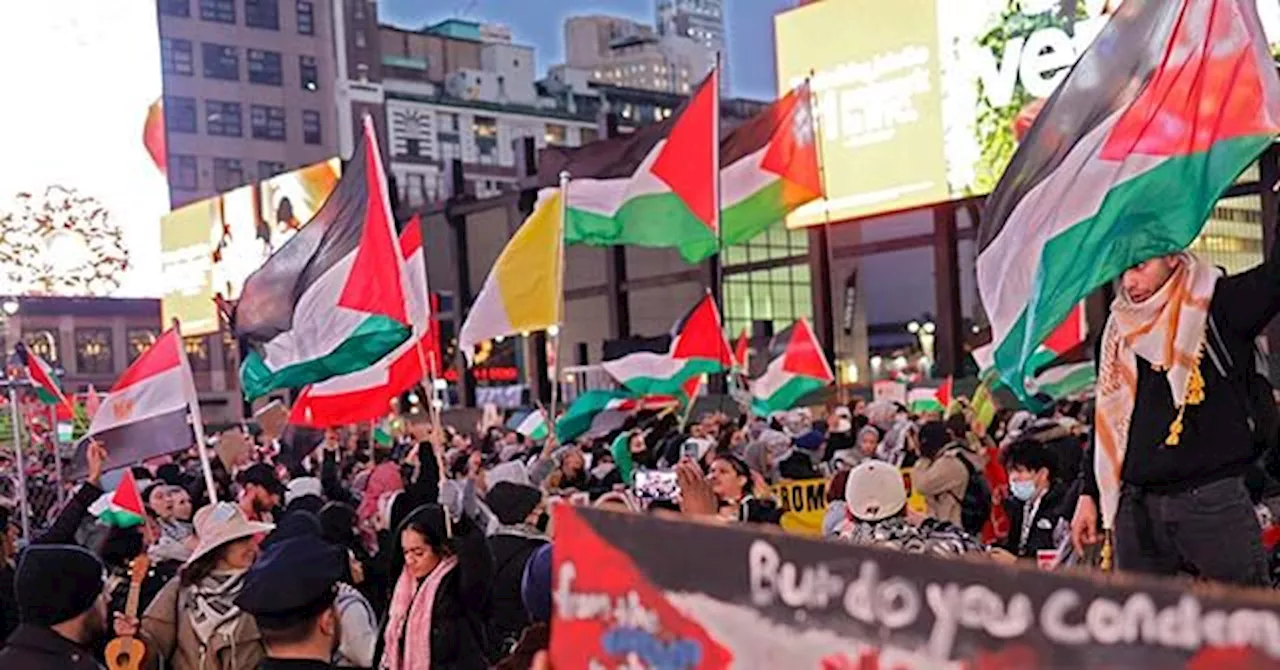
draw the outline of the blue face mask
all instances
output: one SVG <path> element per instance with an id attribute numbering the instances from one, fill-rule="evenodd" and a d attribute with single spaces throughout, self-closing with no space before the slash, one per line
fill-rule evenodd
<path id="1" fill-rule="evenodd" d="M 1035 482 L 1032 480 L 1011 480 L 1009 484 L 1010 491 L 1013 496 L 1022 501 L 1029 501 L 1035 496 L 1037 489 Z"/>

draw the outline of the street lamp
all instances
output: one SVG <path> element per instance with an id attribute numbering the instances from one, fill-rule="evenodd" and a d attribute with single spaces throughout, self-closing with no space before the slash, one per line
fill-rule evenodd
<path id="1" fill-rule="evenodd" d="M 10 317 L 16 315 L 20 308 L 20 304 L 15 298 L 6 298 L 0 304 L 0 310 L 2 310 L 5 316 L 9 316 Z"/>

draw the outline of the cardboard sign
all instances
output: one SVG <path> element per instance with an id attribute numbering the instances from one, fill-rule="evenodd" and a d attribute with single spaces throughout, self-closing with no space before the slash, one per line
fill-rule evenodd
<path id="1" fill-rule="evenodd" d="M 1111 578 L 1080 572 L 1047 572 L 1028 566 L 928 556 L 798 537 L 751 525 L 713 525 L 558 505 L 552 510 L 556 531 L 553 564 L 552 666 L 559 668 L 597 667 L 850 669 L 1101 668 L 1270 668 L 1280 663 L 1280 601 L 1273 592 L 1199 587 L 1188 581 L 1137 577 Z"/>
<path id="2" fill-rule="evenodd" d="M 905 405 L 907 402 L 907 389 L 906 385 L 900 382 L 891 380 L 880 380 L 873 383 L 873 399 L 877 401 L 882 400 L 899 403 Z"/>
<path id="3" fill-rule="evenodd" d="M 214 450 L 218 458 L 229 471 L 234 471 L 236 467 L 248 460 L 252 446 L 250 439 L 240 428 L 232 428 L 220 434 Z"/>
<path id="4" fill-rule="evenodd" d="M 277 399 L 272 401 L 258 410 L 254 415 L 255 420 L 262 429 L 264 443 L 268 443 L 281 437 L 287 424 L 289 415 L 289 409 L 283 402 Z"/>
<path id="5" fill-rule="evenodd" d="M 794 534 L 816 537 L 821 536 L 822 524 L 827 508 L 826 494 L 828 482 L 824 478 L 783 482 L 773 486 L 773 493 L 780 507 L 784 511 L 780 524 L 783 529 Z"/>

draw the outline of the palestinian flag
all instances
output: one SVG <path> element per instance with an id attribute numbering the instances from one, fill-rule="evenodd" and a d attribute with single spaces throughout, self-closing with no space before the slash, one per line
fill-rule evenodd
<path id="1" fill-rule="evenodd" d="M 1083 303 L 1078 303 L 1061 323 L 1034 350 L 1027 363 L 1028 376 L 1024 377 L 1024 384 L 1031 385 L 1034 375 L 1043 369 L 1059 361 L 1062 357 L 1080 354 L 1087 337 L 1088 330 Z M 980 372 L 980 377 L 986 379 L 990 378 L 994 390 L 1005 386 L 996 374 L 994 363 L 995 344 L 993 343 L 980 347 L 972 352 Z"/>
<path id="2" fill-rule="evenodd" d="M 1047 396 L 1054 401 L 1082 395 L 1094 388 L 1096 381 L 1096 364 L 1092 361 L 1087 361 L 1053 366 L 1040 372 L 1032 381 L 1030 390 L 1035 393 Z"/>
<path id="3" fill-rule="evenodd" d="M 679 406 L 680 400 L 673 396 L 636 396 L 624 390 L 603 390 L 598 389 L 585 392 L 572 402 L 556 423 L 556 437 L 563 444 L 582 437 L 600 437 L 621 428 L 629 417 L 640 411 L 668 409 Z"/>
<path id="4" fill-rule="evenodd" d="M 950 406 L 952 399 L 952 392 L 953 380 L 949 376 L 937 388 L 916 388 L 909 391 L 907 398 L 907 404 L 911 411 L 916 413 L 931 412 L 944 413 Z"/>
<path id="5" fill-rule="evenodd" d="M 550 187 L 563 169 L 572 175 L 566 213 L 566 241 L 571 244 L 675 247 L 687 262 L 697 262 L 717 252 L 722 245 L 744 242 L 781 221 L 789 211 L 822 195 L 808 86 L 799 87 L 723 138 L 718 145 L 719 73 L 714 70 L 670 120 L 625 135 L 572 149 L 548 148 L 540 162 L 540 182 Z M 716 188 L 720 188 L 720 211 L 716 206 Z"/>
<path id="6" fill-rule="evenodd" d="M 146 514 L 144 504 L 131 470 L 125 470 L 117 489 L 111 493 L 104 493 L 88 510 L 101 524 L 123 529 L 139 526 L 146 522 Z"/>
<path id="7" fill-rule="evenodd" d="M 51 405 L 58 404 L 67 408 L 74 412 L 74 407 L 71 402 L 63 392 L 57 380 L 56 374 L 50 366 L 37 355 L 30 351 L 25 344 L 20 342 L 15 347 L 15 354 L 19 362 L 26 368 L 28 376 L 35 388 L 37 395 L 42 403 Z"/>
<path id="8" fill-rule="evenodd" d="M 368 368 L 408 339 L 414 327 L 407 308 L 404 263 L 398 250 L 382 164 L 371 120 L 364 119 L 364 138 L 336 187 L 317 214 L 248 278 L 231 316 L 232 329 L 243 345 L 244 357 L 241 369 L 242 392 L 250 401 L 278 388 L 298 388 Z"/>
<path id="9" fill-rule="evenodd" d="M 733 366 L 733 355 L 724 336 L 717 307 L 711 296 L 707 295 L 682 319 L 674 326 L 672 334 L 649 338 L 633 338 L 606 342 L 604 346 L 602 367 L 624 387 L 636 394 L 675 394 L 690 378 L 726 370 Z"/>
<path id="10" fill-rule="evenodd" d="M 506 427 L 530 439 L 537 441 L 546 439 L 549 433 L 549 428 L 545 413 L 541 410 L 532 410 L 527 412 L 515 414 L 506 422 Z"/>
<path id="11" fill-rule="evenodd" d="M 786 329 L 774 336 L 770 349 L 773 356 L 762 376 L 752 381 L 752 411 L 759 416 L 767 416 L 774 412 L 787 410 L 797 406 L 807 395 L 832 383 L 834 376 L 819 343 L 806 320 L 800 319 Z"/>
<path id="12" fill-rule="evenodd" d="M 372 434 L 372 440 L 377 445 L 385 447 L 390 447 L 394 443 L 390 421 L 385 418 L 374 427 Z"/>
<path id="13" fill-rule="evenodd" d="M 979 229 L 977 271 L 980 294 L 992 324 L 995 369 L 1023 400 L 1028 396 L 1023 380 L 1034 375 L 1030 362 L 1035 350 L 1083 297 L 1141 261 L 1182 250 L 1194 240 L 1222 193 L 1275 137 L 1280 127 L 1280 85 L 1253 0 L 1129 0 L 1123 3 L 1043 108 L 986 205 Z"/>

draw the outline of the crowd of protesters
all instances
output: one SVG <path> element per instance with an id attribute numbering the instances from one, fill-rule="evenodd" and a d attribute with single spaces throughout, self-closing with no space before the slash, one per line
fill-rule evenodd
<path id="1" fill-rule="evenodd" d="M 834 541 L 946 556 L 964 554 L 1050 566 L 1098 561 L 1072 544 L 1071 519 L 1088 481 L 1091 407 L 1079 402 L 1058 402 L 1039 414 L 1003 411 L 982 427 L 962 397 L 945 413 L 914 414 L 901 404 L 881 400 L 747 418 L 709 412 L 684 426 L 676 413 L 641 413 L 616 432 L 561 445 L 554 440 L 534 441 L 499 424 L 460 430 L 398 420 L 390 443 L 376 443 L 369 426 L 326 431 L 318 445 L 303 432 L 252 437 L 249 453 L 232 464 L 211 461 L 217 502 L 210 502 L 200 459 L 194 451 L 132 468 L 147 512 L 145 524 L 123 528 L 102 523 L 91 511 L 103 496 L 100 446 L 89 449 L 89 478 L 75 485 L 44 531 L 21 538 L 15 509 L 0 506 L 0 600 L 0 668 L 96 667 L 107 638 L 133 636 L 147 648 L 143 667 L 209 670 L 291 667 L 418 668 L 534 668 L 549 641 L 551 508 L 557 504 L 589 505 L 632 513 L 696 517 L 707 523 L 779 524 L 788 511 L 774 496 L 775 485 L 825 479 L 828 502 L 820 533 Z M 148 559 L 136 617 L 125 611 L 132 567 L 141 556 Z"/>

